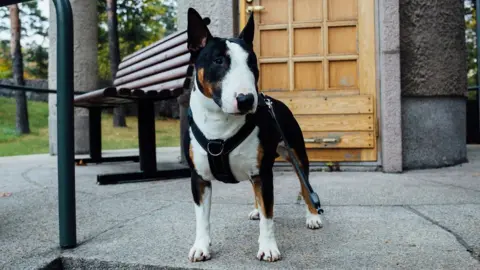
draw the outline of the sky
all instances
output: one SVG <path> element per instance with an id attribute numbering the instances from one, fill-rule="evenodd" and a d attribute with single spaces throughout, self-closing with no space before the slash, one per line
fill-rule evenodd
<path id="1" fill-rule="evenodd" d="M 39 8 L 42 13 L 45 17 L 49 18 L 49 4 L 50 0 L 37 0 L 39 5 Z M 36 36 L 32 36 L 34 37 L 23 37 L 21 38 L 21 42 L 22 46 L 27 43 L 34 41 L 38 44 L 41 44 L 43 40 L 43 38 Z M 0 39 L 3 40 L 9 40 L 10 38 L 10 34 L 8 31 L 4 31 L 0 33 Z M 48 47 L 48 41 L 47 40 L 42 44 L 44 47 Z M 9 21 L 6 25 L 10 25 Z"/>
<path id="2" fill-rule="evenodd" d="M 43 15 L 47 18 L 49 18 L 49 1 L 52 5 L 54 4 L 50 2 L 52 1 L 46 0 L 37 0 L 39 5 L 39 8 Z M 37 44 L 40 44 L 43 40 L 43 38 L 35 37 L 29 38 L 31 39 L 25 38 L 28 42 L 31 41 L 36 41 Z M 44 47 L 48 47 L 48 41 L 45 41 L 43 44 Z M 48 22 L 47 23 L 48 25 Z"/>

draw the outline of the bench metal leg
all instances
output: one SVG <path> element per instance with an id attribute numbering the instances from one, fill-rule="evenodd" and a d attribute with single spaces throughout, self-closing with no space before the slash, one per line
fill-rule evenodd
<path id="1" fill-rule="evenodd" d="M 97 175 L 97 184 L 101 185 L 118 184 L 124 182 L 131 182 L 129 183 L 138 182 L 142 182 L 163 180 L 181 178 L 188 178 L 192 175 L 189 168 L 178 168 L 180 169 L 165 170 L 157 171 L 148 174 L 144 172 L 135 172 L 120 174 L 103 174 Z"/>
<path id="2" fill-rule="evenodd" d="M 141 101 L 140 100 L 138 108 L 138 133 L 139 143 L 140 163 L 140 167 L 143 172 L 147 174 L 151 173 L 155 173 L 157 169 L 156 160 L 156 144 L 155 123 L 154 106 L 153 102 Z"/>
<path id="3" fill-rule="evenodd" d="M 90 158 L 84 158 L 86 159 L 79 158 L 75 159 L 76 164 L 83 165 L 89 163 L 97 163 L 95 164 L 110 162 L 119 162 L 128 161 L 139 162 L 139 156 L 129 156 L 107 157 L 102 157 L 102 148 L 101 125 L 101 116 L 102 108 L 92 107 L 94 108 L 89 108 L 89 138 L 90 154 Z"/>
<path id="4" fill-rule="evenodd" d="M 157 171 L 156 148 L 155 119 L 154 103 L 151 101 L 140 101 L 138 105 L 138 131 L 140 160 L 140 172 L 136 172 L 119 174 L 113 174 L 97 175 L 97 183 L 101 185 L 110 184 L 116 184 L 122 182 L 138 182 L 153 181 L 163 179 L 185 178 L 190 177 L 191 174 L 190 169 L 186 166 L 179 165 L 178 169 L 163 170 Z"/>
<path id="5" fill-rule="evenodd" d="M 101 136 L 101 108 L 91 108 L 89 111 L 89 136 L 90 152 L 90 156 L 92 160 L 100 160 L 101 158 L 102 145 Z"/>

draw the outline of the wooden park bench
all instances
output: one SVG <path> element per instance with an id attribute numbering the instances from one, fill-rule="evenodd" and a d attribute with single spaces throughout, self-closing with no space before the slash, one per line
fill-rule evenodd
<path id="1" fill-rule="evenodd" d="M 181 167 L 177 169 L 163 170 L 157 170 L 155 127 L 155 117 L 154 102 L 171 99 L 179 97 L 185 90 L 189 88 L 194 67 L 189 63 L 190 57 L 187 47 L 187 31 L 183 30 L 170 35 L 122 59 L 112 87 L 102 89 L 75 96 L 73 106 L 89 108 L 89 129 L 90 159 L 76 159 L 76 163 L 94 163 L 128 161 L 140 162 L 140 172 L 97 175 L 97 183 L 102 184 L 112 184 L 125 181 L 141 181 L 153 179 L 190 177 L 190 170 L 186 167 Z M 138 103 L 138 128 L 139 156 L 111 157 L 102 157 L 101 132 L 101 109 L 110 108 L 130 103 Z M 206 17 L 204 21 L 208 24 L 210 20 Z"/>

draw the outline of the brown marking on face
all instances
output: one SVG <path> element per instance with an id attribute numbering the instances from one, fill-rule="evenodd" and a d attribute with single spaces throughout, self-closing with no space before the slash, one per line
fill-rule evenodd
<path id="1" fill-rule="evenodd" d="M 260 210 L 264 216 L 265 217 L 269 219 L 273 218 L 273 199 L 270 203 L 269 211 L 267 213 L 266 210 L 265 203 L 263 198 L 262 189 L 262 185 L 261 180 L 259 176 L 253 178 L 253 187 L 257 203 L 260 205 Z"/>
<path id="2" fill-rule="evenodd" d="M 206 97 L 211 98 L 213 97 L 213 87 L 211 83 L 205 80 L 204 75 L 204 70 L 205 69 L 201 68 L 197 71 L 197 75 L 199 83 L 203 90 L 203 93 Z"/>

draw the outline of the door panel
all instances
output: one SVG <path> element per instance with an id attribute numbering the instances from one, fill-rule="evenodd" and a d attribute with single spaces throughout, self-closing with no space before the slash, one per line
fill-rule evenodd
<path id="1" fill-rule="evenodd" d="M 377 138 L 375 49 L 374 0 L 255 0 L 249 3 L 245 0 L 240 0 L 240 25 L 242 29 L 248 17 L 246 9 L 251 6 L 260 6 L 264 8 L 254 10 L 256 26 L 254 46 L 259 62 L 260 77 L 259 86 L 261 91 L 284 102 L 293 112 L 302 129 L 306 142 L 309 157 L 311 161 L 375 161 L 377 157 Z"/>

